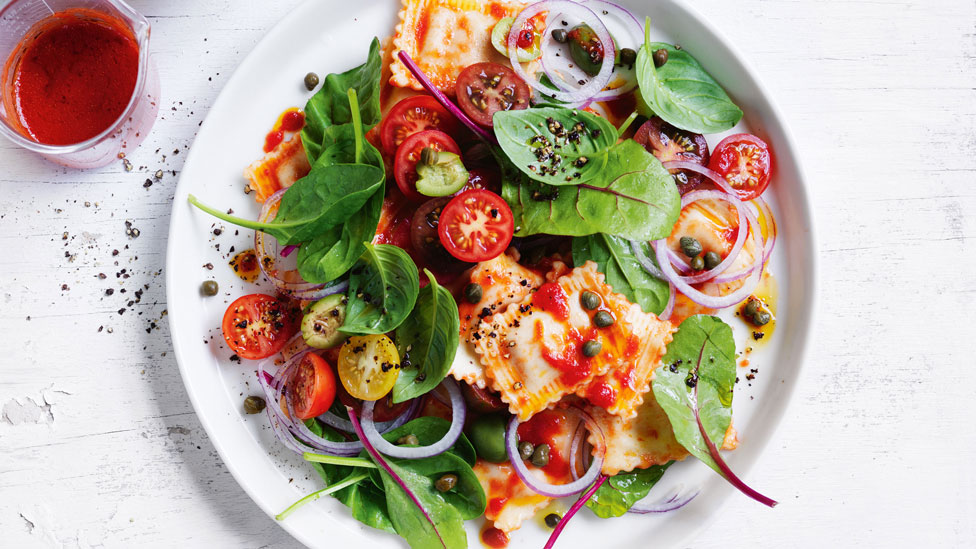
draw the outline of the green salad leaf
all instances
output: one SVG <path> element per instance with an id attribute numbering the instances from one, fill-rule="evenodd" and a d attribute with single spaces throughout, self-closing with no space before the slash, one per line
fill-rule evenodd
<path id="1" fill-rule="evenodd" d="M 667 469 L 675 461 L 671 461 L 663 465 L 657 465 L 644 469 L 638 469 L 629 473 L 620 473 L 609 478 L 594 494 L 585 504 L 600 518 L 622 517 L 636 502 L 646 497 L 655 484 L 660 480 Z"/>
<path id="2" fill-rule="evenodd" d="M 349 217 L 343 225 L 334 227 L 302 245 L 296 254 L 298 271 L 304 280 L 314 283 L 324 283 L 332 281 L 348 272 L 365 251 L 364 242 L 368 242 L 376 232 L 381 214 L 385 194 L 380 190 L 373 194 L 361 209 Z"/>
<path id="3" fill-rule="evenodd" d="M 493 117 L 493 129 L 500 146 L 512 163 L 527 176 L 537 181 L 555 186 L 574 185 L 598 178 L 606 165 L 608 152 L 617 140 L 618 135 L 615 127 L 605 119 L 588 112 L 560 107 L 541 107 L 522 110 L 497 111 Z"/>
<path id="4" fill-rule="evenodd" d="M 345 320 L 339 331 L 350 334 L 384 334 L 400 326 L 412 310 L 419 294 L 419 278 L 417 268 L 410 256 L 401 248 L 394 245 L 364 243 L 365 251 L 351 272 Z"/>
<path id="5" fill-rule="evenodd" d="M 439 441 L 446 435 L 450 428 L 451 422 L 440 417 L 428 416 L 421 416 L 398 428 L 390 430 L 381 436 L 389 442 L 394 443 L 402 437 L 411 434 L 417 437 L 420 446 L 429 446 Z M 448 451 L 460 458 L 470 466 L 474 466 L 476 459 L 476 452 L 474 447 L 463 432 L 455 443 Z"/>
<path id="6" fill-rule="evenodd" d="M 693 455 L 713 469 L 722 474 L 709 451 L 695 417 L 696 408 L 710 440 L 717 446 L 721 446 L 731 421 L 733 390 L 736 376 L 735 367 L 735 346 L 731 328 L 717 317 L 702 315 L 688 317 L 679 327 L 656 373 L 652 387 L 655 398 L 668 417 L 677 441 Z M 697 401 L 694 395 L 697 385 Z"/>
<path id="7" fill-rule="evenodd" d="M 599 233 L 611 234 L 629 239 L 646 241 L 660 239 L 669 235 L 680 212 L 680 197 L 672 176 L 655 157 L 633 140 L 626 140 L 611 148 L 605 168 L 596 179 L 575 186 L 555 187 L 526 179 L 506 161 L 502 160 L 503 178 L 502 196 L 513 210 L 517 236 L 523 237 L 535 234 L 553 234 L 571 236 L 583 236 Z"/>
<path id="8" fill-rule="evenodd" d="M 392 393 L 393 403 L 399 403 L 423 395 L 438 386 L 448 374 L 457 351 L 459 336 L 459 317 L 457 305 L 450 291 L 438 284 L 433 274 L 425 269 L 430 282 L 420 293 L 413 310 L 407 320 L 396 331 L 396 343 L 401 359 L 401 370 Z"/>
<path id="9" fill-rule="evenodd" d="M 581 265 L 587 261 L 593 261 L 597 264 L 598 270 L 606 275 L 606 282 L 617 292 L 623 294 L 630 302 L 639 304 L 646 313 L 661 314 L 666 307 L 671 293 L 667 282 L 652 276 L 639 264 L 629 241 L 621 237 L 598 233 L 592 235 L 574 238 L 572 244 L 573 261 L 577 265 Z M 639 243 L 648 257 L 653 256 L 646 241 Z"/>

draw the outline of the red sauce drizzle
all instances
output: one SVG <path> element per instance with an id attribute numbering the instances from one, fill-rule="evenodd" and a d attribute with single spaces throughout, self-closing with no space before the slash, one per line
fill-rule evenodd
<path id="1" fill-rule="evenodd" d="M 20 123 L 29 136 L 41 143 L 59 145 L 78 143 L 94 137 L 111 126 L 124 112 L 135 90 L 139 67 L 139 47 L 133 34 L 125 23 L 100 13 L 85 9 L 75 9 L 58 13 L 39 23 L 42 29 L 35 39 L 21 45 L 22 56 L 14 69 L 12 92 Z"/>
<path id="2" fill-rule="evenodd" d="M 583 354 L 582 347 L 586 340 L 576 329 L 571 329 L 567 334 L 569 339 L 562 348 L 556 351 L 541 343 L 544 336 L 543 325 L 541 321 L 537 321 L 534 326 L 535 340 L 540 342 L 541 352 L 542 357 L 552 366 L 561 372 L 560 379 L 564 384 L 571 386 L 583 381 L 592 372 L 591 359 Z"/>
<path id="3" fill-rule="evenodd" d="M 563 321 L 568 320 L 569 316 L 568 298 L 562 287 L 558 283 L 549 282 L 541 286 L 533 296 L 533 305 Z"/>
<path id="4" fill-rule="evenodd" d="M 508 535 L 501 530 L 494 527 L 489 527 L 482 531 L 481 536 L 482 541 L 486 546 L 498 549 L 502 549 L 508 546 L 509 540 Z"/>
<path id="5" fill-rule="evenodd" d="M 494 516 L 498 516 L 503 509 L 509 498 L 503 497 L 497 497 L 491 499 L 488 504 L 487 509 L 488 513 Z"/>
<path id="6" fill-rule="evenodd" d="M 609 385 L 603 382 L 591 384 L 587 390 L 587 400 L 592 404 L 599 407 L 608 408 L 612 406 L 616 399 L 616 391 Z"/>
<path id="7" fill-rule="evenodd" d="M 561 447 L 557 445 L 557 437 L 567 432 L 569 428 L 566 424 L 566 416 L 554 410 L 545 410 L 536 414 L 529 420 L 519 425 L 518 430 L 519 440 L 528 441 L 535 445 L 546 444 L 550 445 L 550 457 L 548 465 L 541 469 L 554 478 L 570 478 L 569 463 L 560 451 Z"/>
<path id="8" fill-rule="evenodd" d="M 304 113 L 294 107 L 284 112 L 276 123 L 274 127 L 266 136 L 263 150 L 267 153 L 273 150 L 284 141 L 286 132 L 294 133 L 302 130 L 305 124 L 305 117 Z"/>

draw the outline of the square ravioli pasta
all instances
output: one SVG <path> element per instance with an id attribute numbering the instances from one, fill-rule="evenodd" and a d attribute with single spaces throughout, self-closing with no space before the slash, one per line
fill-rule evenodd
<path id="1" fill-rule="evenodd" d="M 472 336 L 474 345 L 491 386 L 508 405 L 510 411 L 524 421 L 570 394 L 597 399 L 596 404 L 615 414 L 632 417 L 647 390 L 673 331 L 671 324 L 645 312 L 606 284 L 595 263 L 588 262 L 551 282 L 547 282 L 522 301 L 510 304 L 503 312 L 483 319 Z M 585 290 L 599 295 L 600 304 L 595 310 L 586 310 L 581 304 L 581 295 Z M 613 324 L 597 327 L 593 318 L 600 313 L 613 317 Z M 600 351 L 589 357 L 583 348 L 591 341 L 598 342 Z"/>

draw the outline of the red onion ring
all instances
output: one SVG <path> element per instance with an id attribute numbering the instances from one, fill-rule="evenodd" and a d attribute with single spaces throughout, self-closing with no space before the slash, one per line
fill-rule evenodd
<path id="1" fill-rule="evenodd" d="M 600 476 L 605 452 L 605 441 L 598 457 L 594 459 L 589 468 L 580 478 L 568 484 L 556 485 L 547 482 L 540 479 L 527 468 L 518 451 L 517 447 L 518 437 L 517 430 L 520 423 L 517 416 L 513 416 L 506 431 L 506 447 L 510 461 L 517 475 L 526 486 L 538 494 L 548 497 L 557 498 L 564 497 L 581 492 L 593 483 Z M 585 424 L 591 431 L 599 434 L 600 440 L 605 440 L 602 431 L 590 415 L 585 412 L 576 408 L 567 408 L 578 414 Z"/>
<path id="2" fill-rule="evenodd" d="M 578 481 L 581 476 L 577 473 L 576 466 L 577 458 L 582 448 L 581 448 L 584 440 L 583 436 L 585 432 L 585 423 L 580 422 L 575 432 L 572 440 L 570 444 L 570 455 L 569 457 L 570 471 L 574 481 Z"/>
<path id="3" fill-rule="evenodd" d="M 430 457 L 443 453 L 456 443 L 461 434 L 465 422 L 466 410 L 460 389 L 454 380 L 447 378 L 443 382 L 450 396 L 452 408 L 452 423 L 447 433 L 438 441 L 428 446 L 418 447 L 407 447 L 395 445 L 387 441 L 382 437 L 373 421 L 375 401 L 368 401 L 363 404 L 361 425 L 367 439 L 379 452 L 391 457 L 405 459 L 418 459 Z"/>
<path id="4" fill-rule="evenodd" d="M 646 498 L 635 503 L 631 507 L 627 512 L 637 514 L 664 513 L 682 508 L 695 498 L 701 492 L 687 493 L 682 495 L 679 490 L 675 494 L 665 501 L 660 501 L 656 503 L 644 503 Z"/>
<path id="5" fill-rule="evenodd" d="M 376 424 L 377 430 L 382 434 L 402 426 L 415 417 L 420 408 L 421 399 L 416 398 L 411 400 L 411 405 L 401 414 L 394 419 Z M 322 415 L 318 416 L 319 420 L 336 429 L 351 433 L 354 431 L 354 427 L 348 419 L 341 418 L 330 411 Z"/>
<path id="6" fill-rule="evenodd" d="M 636 258 L 645 271 L 652 276 L 661 280 L 667 281 L 667 279 L 659 267 L 653 263 L 651 259 L 644 253 L 638 241 L 630 241 L 631 248 Z"/>
<path id="7" fill-rule="evenodd" d="M 676 291 L 674 285 L 669 282 L 669 299 L 667 304 L 665 308 L 659 316 L 657 317 L 661 320 L 669 320 L 674 310 L 676 297 Z"/>
<path id="8" fill-rule="evenodd" d="M 711 270 L 700 273 L 696 275 L 682 277 L 682 280 L 688 284 L 697 284 L 711 280 L 728 269 L 736 260 L 744 245 L 748 235 L 749 229 L 741 230 L 746 226 L 746 207 L 739 199 L 732 195 L 714 191 L 692 191 L 682 197 L 681 205 L 682 209 L 694 202 L 705 199 L 711 199 L 725 201 L 731 204 L 736 210 L 738 214 L 738 224 L 737 237 L 733 247 L 721 263 Z M 669 259 L 674 260 L 673 255 L 669 255 Z M 678 262 L 683 265 L 683 261 Z"/>

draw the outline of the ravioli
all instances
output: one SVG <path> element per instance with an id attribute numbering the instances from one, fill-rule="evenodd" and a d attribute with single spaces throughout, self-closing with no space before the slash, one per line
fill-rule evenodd
<path id="1" fill-rule="evenodd" d="M 244 176 L 248 181 L 249 188 L 255 192 L 255 200 L 262 203 L 276 191 L 287 188 L 306 175 L 311 169 L 299 132 L 294 132 L 261 158 L 250 165 L 244 171 Z"/>
<path id="2" fill-rule="evenodd" d="M 490 43 L 490 34 L 495 24 L 504 17 L 515 17 L 523 8 L 524 4 L 513 2 L 470 0 L 403 0 L 393 40 L 393 57 L 390 83 L 395 86 L 423 90 L 420 84 L 397 58 L 399 51 L 404 51 L 411 56 L 425 74 L 438 89 L 453 95 L 457 77 L 463 69 L 472 64 L 488 61 L 499 63 L 505 63 L 505 57 L 498 53 Z"/>

